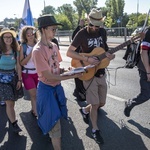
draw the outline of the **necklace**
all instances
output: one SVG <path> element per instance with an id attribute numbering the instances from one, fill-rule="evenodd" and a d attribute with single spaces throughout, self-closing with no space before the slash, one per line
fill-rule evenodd
<path id="1" fill-rule="evenodd" d="M 42 44 L 50 49 L 53 47 L 51 43 L 48 44 L 48 41 L 46 45 L 44 42 L 43 43 L 41 39 L 40 41 Z"/>

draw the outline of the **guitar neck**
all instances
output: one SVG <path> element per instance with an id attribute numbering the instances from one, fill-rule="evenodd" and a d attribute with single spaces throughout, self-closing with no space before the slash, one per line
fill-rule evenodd
<path id="1" fill-rule="evenodd" d="M 123 48 L 128 45 L 132 43 L 131 40 L 129 40 L 119 45 L 112 49 L 108 51 L 111 55 L 112 54 Z"/>
<path id="2" fill-rule="evenodd" d="M 114 48 L 113 48 L 110 50 L 108 50 L 108 53 L 112 54 L 123 48 L 128 45 L 132 43 L 132 41 L 130 40 L 127 41 L 119 45 Z M 104 52 L 103 54 L 102 54 L 98 56 L 97 56 L 99 60 L 101 60 L 105 58 L 106 58 L 106 56 Z"/>

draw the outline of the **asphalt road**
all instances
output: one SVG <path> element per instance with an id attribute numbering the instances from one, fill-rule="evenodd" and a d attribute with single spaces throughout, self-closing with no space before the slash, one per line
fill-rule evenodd
<path id="1" fill-rule="evenodd" d="M 95 143 L 95 142 L 91 137 L 91 124 L 88 125 L 84 123 L 81 116 L 79 112 L 79 108 L 87 104 L 84 102 L 78 102 L 72 94 L 74 89 L 74 80 L 72 79 L 62 82 L 65 92 L 67 100 L 68 114 L 69 117 L 68 120 L 61 119 L 62 127 L 62 150 L 149 150 L 150 148 L 150 103 L 149 101 L 133 109 L 131 113 L 131 117 L 126 118 L 123 113 L 124 105 L 124 101 L 138 94 L 139 90 L 139 85 L 138 81 L 139 79 L 137 69 L 126 69 L 123 67 L 125 63 L 122 58 L 125 50 L 121 50 L 116 53 L 116 58 L 111 63 L 108 67 L 107 77 L 108 85 L 108 89 L 107 102 L 105 106 L 99 110 L 98 124 L 105 142 L 102 146 Z M 0 150 L 52 150 L 52 146 L 49 138 L 47 135 L 43 135 L 41 131 L 37 125 L 37 121 L 32 115 L 30 111 L 31 107 L 29 100 L 19 99 L 16 103 L 15 107 L 19 124 L 23 131 L 19 136 L 13 133 L 11 128 L 9 128 L 9 125 L 5 111 L 5 107 L 0 107 Z M 60 49 L 63 59 L 61 66 L 66 68 L 70 66 L 70 59 L 65 56 L 67 48 L 66 46 L 61 46 Z"/>

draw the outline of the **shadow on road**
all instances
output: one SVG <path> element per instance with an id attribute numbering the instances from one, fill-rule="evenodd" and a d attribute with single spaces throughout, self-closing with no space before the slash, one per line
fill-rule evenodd
<path id="1" fill-rule="evenodd" d="M 2 143 L 2 144 L 0 146 L 0 150 L 26 150 L 26 139 L 28 138 L 23 135 L 19 135 L 14 133 L 12 129 L 11 125 L 9 125 L 8 120 L 6 113 L 6 107 L 4 106 L 2 107 L 0 107 L 0 113 L 1 117 L 0 121 L 1 119 L 0 124 L 0 143 Z M 3 144 L 2 141 L 3 143 L 4 138 L 7 138 L 8 136 L 7 142 L 5 139 L 5 141 Z"/>
<path id="2" fill-rule="evenodd" d="M 107 113 L 102 109 L 100 109 L 99 112 L 98 121 L 99 129 L 101 130 L 101 134 L 104 140 L 104 145 L 99 145 L 100 149 L 101 150 L 109 150 L 111 146 L 111 150 L 147 150 L 140 135 L 138 135 L 132 132 L 132 128 L 131 130 L 127 125 L 121 128 L 119 122 L 114 121 L 107 117 Z M 88 136 L 91 138 L 91 125 L 85 130 L 87 131 L 86 134 Z M 91 140 L 93 140 L 92 138 Z M 123 145 L 125 146 L 122 146 Z"/>
<path id="3" fill-rule="evenodd" d="M 150 139 L 150 129 L 145 128 L 138 123 L 133 120 L 128 120 L 129 123 L 137 127 L 139 130 L 141 132 Z"/>
<path id="4" fill-rule="evenodd" d="M 48 135 L 43 135 L 40 129 L 37 124 L 37 119 L 30 113 L 32 112 L 23 112 L 19 114 L 21 115 L 20 116 L 25 128 L 26 129 L 28 134 L 30 135 L 28 136 L 32 139 L 30 139 L 30 143 L 32 143 L 31 146 L 30 150 L 49 150 L 52 149 L 50 150 L 54 149 L 52 147 L 52 143 L 51 145 L 50 139 Z"/>
<path id="5" fill-rule="evenodd" d="M 74 124 L 74 123 L 70 117 L 69 116 L 67 122 L 66 120 L 62 120 L 62 150 L 84 150 L 84 148 L 83 144 L 82 139 L 79 138 L 75 127 Z"/>

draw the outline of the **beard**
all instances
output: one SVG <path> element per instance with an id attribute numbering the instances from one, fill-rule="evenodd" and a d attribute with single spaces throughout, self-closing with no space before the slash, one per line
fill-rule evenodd
<path id="1" fill-rule="evenodd" d="M 95 35 L 99 30 L 100 29 L 95 29 L 95 30 L 89 27 L 88 30 L 89 34 L 91 35 Z"/>

